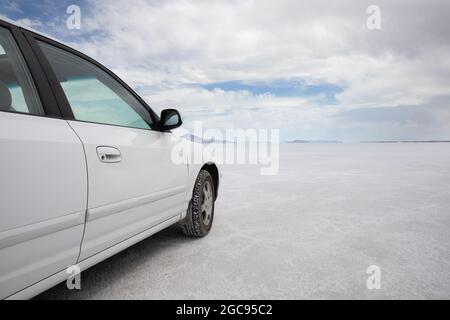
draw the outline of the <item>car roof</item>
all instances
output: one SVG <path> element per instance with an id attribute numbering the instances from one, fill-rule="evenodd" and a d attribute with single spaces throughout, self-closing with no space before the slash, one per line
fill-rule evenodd
<path id="1" fill-rule="evenodd" d="M 52 40 L 70 47 L 68 44 L 51 36 L 40 31 L 36 30 L 29 26 L 28 26 L 19 20 L 18 21 L 12 20 L 4 16 L 0 15 L 0 21 L 3 21 L 9 24 L 13 25 L 22 29 L 24 29 L 42 36 L 44 37 Z"/>
<path id="2" fill-rule="evenodd" d="M 21 24 L 16 21 L 10 19 L 2 15 L 0 15 L 0 20 L 4 20 L 2 21 L 18 26 L 22 27 L 19 25 Z"/>

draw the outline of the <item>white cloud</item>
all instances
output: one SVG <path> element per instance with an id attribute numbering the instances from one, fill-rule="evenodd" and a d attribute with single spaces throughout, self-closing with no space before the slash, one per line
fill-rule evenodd
<path id="1" fill-rule="evenodd" d="M 16 24 L 17 22 L 19 25 L 31 28 L 39 28 L 43 26 L 43 24 L 41 21 L 34 19 L 23 18 L 23 19 L 16 20 Z"/>
<path id="2" fill-rule="evenodd" d="M 310 135 L 336 134 L 340 133 L 334 114 L 348 110 L 363 108 L 412 106 L 426 106 L 438 99 L 450 97 L 450 36 L 448 31 L 450 23 L 445 13 L 449 11 L 450 4 L 442 1 L 399 0 L 395 1 L 379 0 L 376 4 L 381 7 L 382 28 L 379 32 L 366 29 L 366 9 L 371 1 L 297 1 L 243 0 L 221 1 L 215 0 L 193 1 L 184 0 L 148 1 L 143 0 L 123 1 L 90 1 L 88 13 L 83 15 L 82 34 L 90 36 L 75 38 L 73 45 L 109 66 L 139 91 L 158 109 L 167 106 L 178 106 L 190 119 L 207 116 L 209 122 L 222 127 L 243 123 L 241 114 L 246 113 L 260 125 L 277 127 L 301 135 L 304 128 L 313 128 Z M 274 79 L 302 79 L 307 83 L 323 83 L 334 84 L 343 88 L 343 92 L 337 95 L 335 105 L 322 105 L 323 101 L 314 97 L 280 97 L 269 94 L 261 95 L 242 90 L 233 92 L 219 90 L 209 91 L 192 85 L 237 80 L 249 82 Z M 445 134 L 450 134 L 449 124 L 439 123 L 448 129 Z"/>

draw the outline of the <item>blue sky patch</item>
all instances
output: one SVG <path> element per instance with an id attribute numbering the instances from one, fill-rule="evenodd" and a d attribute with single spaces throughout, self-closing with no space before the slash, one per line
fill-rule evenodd
<path id="1" fill-rule="evenodd" d="M 210 83 L 199 86 L 210 91 L 217 89 L 228 91 L 248 91 L 255 95 L 270 94 L 281 97 L 302 97 L 323 96 L 323 103 L 333 103 L 335 100 L 335 95 L 343 91 L 342 87 L 332 84 L 327 83 L 313 84 L 307 84 L 301 80 L 275 80 L 277 81 L 262 82 L 227 81 L 225 82 Z"/>
<path id="2" fill-rule="evenodd" d="M 65 16 L 68 5 L 78 5 L 83 9 L 88 8 L 86 0 L 57 0 L 59 1 L 49 0 L 40 1 L 32 0 L 9 0 L 1 2 L 0 7 L 0 12 L 9 18 L 15 20 L 25 18 L 32 20 L 35 19 L 45 23 L 47 17 L 52 19 L 56 16 Z"/>
<path id="3" fill-rule="evenodd" d="M 66 42 L 74 41 L 78 42 L 82 39 L 88 39 L 93 35 L 87 34 L 81 30 L 67 30 L 66 23 L 68 17 L 67 8 L 71 5 L 76 5 L 80 7 L 81 11 L 81 17 L 89 16 L 91 8 L 88 0 L 43 0 L 39 1 L 33 0 L 7 0 L 0 3 L 0 14 L 12 20 L 29 19 L 32 23 L 37 21 L 40 25 L 31 25 L 32 28 Z"/>

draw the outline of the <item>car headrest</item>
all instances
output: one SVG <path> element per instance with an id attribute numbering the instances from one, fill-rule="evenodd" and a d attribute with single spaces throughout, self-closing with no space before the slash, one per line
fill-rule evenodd
<path id="1" fill-rule="evenodd" d="M 10 92 L 8 88 L 4 83 L 0 81 L 0 110 L 7 111 L 11 111 L 12 107 L 11 105 L 12 103 L 12 97 Z"/>

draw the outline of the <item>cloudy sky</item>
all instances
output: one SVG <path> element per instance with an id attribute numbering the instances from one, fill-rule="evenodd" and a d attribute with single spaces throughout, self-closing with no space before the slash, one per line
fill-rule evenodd
<path id="1" fill-rule="evenodd" d="M 93 57 L 110 68 L 138 91 L 156 111 L 169 107 L 177 107 L 184 117 L 188 129 L 194 120 L 203 120 L 205 128 L 280 128 L 281 139 L 336 139 L 350 142 L 365 140 L 450 140 L 450 1 L 424 0 L 356 0 L 352 1 L 246 0 L 213 1 L 159 0 L 100 1 L 88 0 L 1 0 L 0 14 L 52 36 Z M 72 4 L 79 5 L 82 15 L 80 31 L 66 28 L 67 7 Z M 381 8 L 381 30 L 369 30 L 366 25 L 368 17 L 366 10 L 371 3 Z"/>

